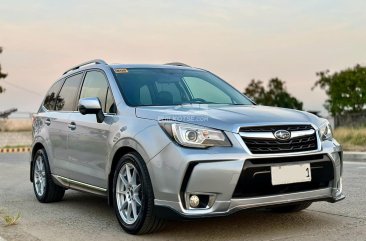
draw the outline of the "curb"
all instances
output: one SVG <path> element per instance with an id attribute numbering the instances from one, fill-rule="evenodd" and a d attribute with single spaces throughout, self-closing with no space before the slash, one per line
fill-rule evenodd
<path id="1" fill-rule="evenodd" d="M 31 151 L 31 148 L 29 147 L 21 147 L 17 148 L 0 148 L 0 153 L 14 153 L 29 152 Z M 1 241 L 1 238 L 0 240 Z"/>
<path id="2" fill-rule="evenodd" d="M 362 162 L 366 162 L 366 152 L 344 152 L 343 155 L 343 160 L 346 161 Z"/>

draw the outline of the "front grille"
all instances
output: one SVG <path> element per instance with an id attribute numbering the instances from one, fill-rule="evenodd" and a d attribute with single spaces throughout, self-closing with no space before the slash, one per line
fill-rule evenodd
<path id="1" fill-rule="evenodd" d="M 313 190 L 330 187 L 334 178 L 334 171 L 332 161 L 325 155 L 315 155 L 311 156 L 289 157 L 282 158 L 254 159 L 246 160 L 232 198 L 245 198 L 284 194 L 289 193 Z M 310 163 L 312 180 L 309 182 L 298 183 L 279 185 L 273 186 L 271 182 L 271 171 L 270 166 L 273 164 L 290 164 L 292 163 Z"/>
<path id="2" fill-rule="evenodd" d="M 303 136 L 289 139 L 289 140 L 266 139 L 260 138 L 254 138 L 242 137 L 242 139 L 246 145 L 253 154 L 262 154 L 283 153 L 300 152 L 316 150 L 318 148 L 317 141 L 317 137 L 315 131 L 313 135 L 307 136 Z M 270 132 L 274 133 L 278 130 L 298 131 L 310 130 L 314 128 L 310 125 L 290 125 L 286 126 L 270 126 L 252 127 L 248 127 L 240 128 L 240 132 L 258 132 L 256 133 L 265 132 Z"/>
<path id="3" fill-rule="evenodd" d="M 297 131 L 314 129 L 313 128 L 311 125 L 288 125 L 284 126 L 282 125 L 280 126 L 265 126 L 247 127 L 241 127 L 239 131 L 242 132 L 274 132 L 278 130 Z"/>

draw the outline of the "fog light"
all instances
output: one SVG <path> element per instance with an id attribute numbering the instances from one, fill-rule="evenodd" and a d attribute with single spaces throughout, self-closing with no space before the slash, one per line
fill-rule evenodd
<path id="1" fill-rule="evenodd" d="M 199 206 L 200 201 L 198 196 L 196 195 L 192 195 L 189 200 L 190 203 L 190 207 L 195 208 Z"/>

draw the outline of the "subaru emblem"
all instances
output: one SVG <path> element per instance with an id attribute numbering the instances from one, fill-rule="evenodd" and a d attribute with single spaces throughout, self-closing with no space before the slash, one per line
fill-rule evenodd
<path id="1" fill-rule="evenodd" d="M 291 133 L 289 131 L 285 130 L 277 130 L 274 134 L 275 138 L 279 140 L 289 140 L 291 136 Z"/>

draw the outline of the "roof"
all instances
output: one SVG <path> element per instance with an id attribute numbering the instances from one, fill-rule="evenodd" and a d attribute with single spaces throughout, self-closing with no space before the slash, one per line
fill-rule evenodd
<path id="1" fill-rule="evenodd" d="M 185 64 L 179 62 L 175 62 L 164 64 L 107 64 L 104 60 L 98 59 L 94 59 L 96 60 L 91 60 L 80 64 L 73 67 L 69 69 L 63 73 L 63 76 L 67 74 L 86 67 L 86 66 L 90 66 L 99 65 L 109 66 L 112 68 L 124 68 L 128 69 L 135 68 L 152 68 L 173 69 L 191 69 L 193 68 Z"/>
<path id="2" fill-rule="evenodd" d="M 172 69 L 192 69 L 192 67 L 181 66 L 162 64 L 109 64 L 110 67 L 115 68 L 127 68 L 125 69 L 132 68 L 155 68 Z"/>

